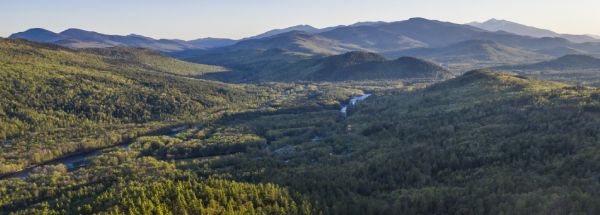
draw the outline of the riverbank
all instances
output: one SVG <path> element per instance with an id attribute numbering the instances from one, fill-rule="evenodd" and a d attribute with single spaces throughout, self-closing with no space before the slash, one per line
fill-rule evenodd
<path id="1" fill-rule="evenodd" d="M 362 101 L 368 97 L 372 95 L 370 94 L 365 94 L 361 96 L 355 96 L 350 99 L 349 104 L 342 107 L 340 111 L 343 113 L 346 113 L 346 110 L 349 105 L 355 105 L 356 101 Z"/>
<path id="2" fill-rule="evenodd" d="M 128 145 L 134 142 L 135 138 L 130 140 L 116 144 L 111 145 L 92 149 L 75 153 L 73 153 L 46 161 L 38 164 L 34 164 L 15 172 L 7 173 L 0 175 L 0 180 L 10 178 L 14 178 L 16 176 L 31 172 L 35 167 L 50 165 L 54 164 L 63 163 L 62 161 L 68 160 L 76 157 L 85 156 L 79 160 L 89 157 L 97 155 L 100 151 L 106 149 L 114 147 Z M 174 128 L 172 127 L 160 129 L 156 132 L 141 136 L 139 137 L 150 136 L 160 136 L 162 135 L 173 136 L 192 125 L 190 124 L 181 126 L 181 124 Z"/>

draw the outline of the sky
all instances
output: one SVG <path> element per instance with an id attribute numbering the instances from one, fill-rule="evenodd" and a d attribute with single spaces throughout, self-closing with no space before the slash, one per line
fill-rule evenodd
<path id="1" fill-rule="evenodd" d="M 545 0 L 417 0 L 301 0 L 172 0 L 168 1 L 148 0 L 141 1 L 135 0 L 0 0 L 0 37 L 8 37 L 11 33 L 21 32 L 31 28 L 43 28 L 57 33 L 70 28 L 75 28 L 113 35 L 127 35 L 133 33 L 160 39 L 180 39 L 189 40 L 206 37 L 239 39 L 256 35 L 274 29 L 279 29 L 306 23 L 318 28 L 351 24 L 363 21 L 400 21 L 415 17 L 445 21 L 463 24 L 474 21 L 482 22 L 492 18 L 502 19 L 549 30 L 559 33 L 600 35 L 600 1 L 594 0 Z"/>

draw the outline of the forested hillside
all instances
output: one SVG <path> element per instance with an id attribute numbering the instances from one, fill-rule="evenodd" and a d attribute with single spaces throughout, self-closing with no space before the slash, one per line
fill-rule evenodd
<path id="1" fill-rule="evenodd" d="M 403 35 L 376 28 L 371 26 L 360 26 L 356 27 L 344 27 L 338 28 L 318 34 L 326 38 L 340 41 L 344 43 L 357 45 L 370 51 L 378 52 L 399 50 L 422 47 L 427 47 L 428 45 L 415 39 L 409 38 Z"/>
<path id="2" fill-rule="evenodd" d="M 321 56 L 289 51 L 281 48 L 274 48 L 269 50 L 261 49 L 244 49 L 221 53 L 213 52 L 206 54 L 187 57 L 182 58 L 181 60 L 200 64 L 215 65 L 228 68 L 233 71 L 228 73 L 208 73 L 204 75 L 198 76 L 198 78 L 219 80 L 230 83 L 244 83 L 249 79 L 252 81 L 256 81 L 253 77 L 267 71 L 279 71 L 283 68 L 302 60 L 323 57 Z"/>
<path id="3" fill-rule="evenodd" d="M 109 48 L 97 48 L 79 49 L 79 51 L 102 56 L 109 57 L 105 61 L 116 66 L 130 68 L 141 69 L 169 74 L 187 76 L 192 77 L 206 74 L 230 71 L 228 69 L 223 67 L 199 64 L 186 63 L 172 58 L 148 49 L 132 47 L 111 47 Z"/>
<path id="4" fill-rule="evenodd" d="M 429 79 L 430 81 L 447 79 L 453 76 L 450 72 L 436 64 L 414 57 L 404 57 L 393 60 L 388 60 L 380 55 L 374 53 L 354 52 L 350 52 L 346 54 L 326 57 L 318 60 L 313 60 L 315 66 L 305 68 L 300 72 L 295 72 L 297 79 L 315 81 L 333 81 L 356 80 L 382 80 L 405 79 Z M 299 69 L 291 67 L 288 71 L 296 71 Z"/>
<path id="5" fill-rule="evenodd" d="M 25 182 L 16 179 L 2 180 L 5 203 L 0 209 L 25 214 L 34 210 L 64 211 L 93 213 L 124 212 L 136 214 L 160 210 L 171 212 L 192 213 L 199 211 L 266 211 L 270 214 L 339 214 L 546 214 L 550 211 L 559 214 L 600 214 L 597 200 L 599 187 L 596 178 L 600 173 L 597 158 L 598 107 L 600 103 L 600 92 L 595 89 L 536 80 L 484 70 L 467 72 L 460 77 L 419 89 L 407 87 L 380 92 L 348 109 L 348 117 L 344 118 L 338 111 L 315 108 L 297 108 L 310 103 L 301 91 L 290 92 L 290 97 L 256 111 L 233 114 L 208 123 L 202 123 L 173 137 L 138 138 L 128 151 L 115 149 L 85 161 L 86 168 L 64 172 L 63 167 L 40 169 Z M 170 162 L 158 161 L 154 158 L 189 158 Z M 73 184 L 72 180 L 85 180 L 87 185 Z M 67 201 L 78 196 L 83 197 L 82 201 Z"/>
<path id="6" fill-rule="evenodd" d="M 34 42 L 21 39 L 0 39 L 0 107 L 0 142 L 7 141 L 8 144 L 0 148 L 0 173 L 17 171 L 27 166 L 70 154 L 126 141 L 146 134 L 164 132 L 166 128 L 179 125 L 199 122 L 212 117 L 215 112 L 222 111 L 234 112 L 256 106 L 277 96 L 275 91 L 249 86 L 245 87 L 173 76 L 168 74 L 193 75 L 204 72 L 221 70 L 217 67 L 192 64 L 168 58 L 155 52 L 136 48 L 122 48 L 74 50 L 51 44 Z"/>
<path id="7" fill-rule="evenodd" d="M 286 96 L 270 103 L 265 107 L 244 113 L 232 113 L 200 123 L 172 138 L 167 136 L 137 137 L 128 150 L 117 147 L 104 150 L 101 155 L 83 160 L 81 168 L 68 169 L 63 165 L 39 167 L 23 181 L 19 179 L 10 179 L 0 180 L 0 214 L 10 213 L 21 214 L 144 214 L 152 213 L 175 214 L 183 213 L 192 214 L 295 214 L 302 215 L 319 213 L 308 196 L 281 186 L 267 183 L 251 183 L 228 180 L 219 175 L 211 177 L 200 176 L 198 171 L 224 167 L 231 168 L 233 163 L 245 160 L 238 156 L 247 153 L 249 158 L 268 153 L 265 149 L 267 141 L 253 132 L 263 130 L 259 127 L 245 127 L 234 128 L 225 126 L 240 120 L 251 120 L 262 116 L 274 119 L 281 115 L 309 112 L 321 112 L 314 116 L 340 118 L 336 110 L 323 111 L 324 107 L 339 105 L 338 100 L 347 100 L 351 95 L 362 94 L 362 91 L 341 89 L 327 85 L 297 85 L 292 83 L 271 85 L 272 89 L 283 92 Z M 156 159 L 181 159 L 192 158 L 188 160 L 164 161 Z"/>
<path id="8" fill-rule="evenodd" d="M 317 82 L 371 81 L 378 80 L 413 82 L 429 82 L 441 80 L 453 77 L 452 73 L 436 64 L 414 57 L 404 57 L 393 60 L 389 60 L 378 54 L 355 51 L 339 55 L 311 55 L 279 49 L 265 50 L 259 49 L 241 50 L 223 53 L 212 53 L 200 56 L 183 58 L 183 60 L 191 62 L 222 66 L 235 69 L 235 73 L 214 73 L 214 76 L 233 83 L 240 82 L 240 79 L 252 82 L 267 82 L 271 81 L 288 82 L 304 81 Z"/>
<path id="9" fill-rule="evenodd" d="M 199 128 L 189 134 L 175 137 L 195 139 L 194 133 L 201 134 L 201 140 L 208 131 L 234 129 L 241 133 L 264 136 L 269 145 L 268 150 L 249 151 L 226 158 L 202 160 L 185 165 L 205 167 L 196 173 L 205 177 L 217 174 L 228 179 L 261 183 L 272 182 L 310 196 L 313 206 L 324 214 L 546 214 L 549 210 L 558 213 L 599 213 L 596 175 L 600 174 L 600 168 L 597 164 L 597 124 L 600 119 L 596 109 L 600 102 L 597 89 L 540 81 L 483 70 L 469 72 L 460 77 L 421 89 L 405 92 L 408 88 L 379 93 L 349 109 L 347 120 L 333 112 L 281 113 L 263 116 L 241 115 L 220 125 Z M 353 129 L 348 132 L 346 126 L 351 125 Z"/>
<path id="10" fill-rule="evenodd" d="M 465 69 L 482 68 L 510 63 L 515 63 L 534 62 L 552 59 L 550 56 L 533 52 L 510 47 L 486 40 L 468 40 L 440 48 L 420 48 L 397 51 L 381 53 L 384 56 L 391 59 L 403 56 L 414 56 L 444 64 L 450 69 L 462 71 L 467 71 Z"/>
<path id="11" fill-rule="evenodd" d="M 317 85 L 279 84 L 270 86 L 274 90 L 284 92 L 284 96 L 251 111 L 233 113 L 198 124 L 174 136 L 138 137 L 128 150 L 117 148 L 105 150 L 101 155 L 83 160 L 83 168 L 66 170 L 63 165 L 40 168 L 23 181 L 17 179 L 1 180 L 2 213 L 31 214 L 76 214 L 80 213 L 115 214 L 174 213 L 203 214 L 226 214 L 231 212 L 269 214 L 549 214 L 595 214 L 600 212 L 597 202 L 599 186 L 596 179 L 599 174 L 597 134 L 599 121 L 600 93 L 597 89 L 536 80 L 484 70 L 474 70 L 456 78 L 425 87 L 409 86 L 380 91 L 355 106 L 348 106 L 346 118 L 338 110 L 322 109 L 328 105 L 336 105 L 333 101 L 362 93 L 343 90 L 324 83 Z M 376 55 L 371 55 L 370 62 L 381 61 Z"/>
<path id="12" fill-rule="evenodd" d="M 587 54 L 587 52 L 579 50 L 573 48 L 565 47 L 558 47 L 554 48 L 537 50 L 535 52 L 546 55 L 554 56 L 555 57 L 559 57 L 570 54 Z"/>
<path id="13" fill-rule="evenodd" d="M 228 52 L 221 53 L 217 52 L 213 52 L 206 54 L 193 56 L 182 58 L 185 61 L 203 64 L 214 65 L 222 65 L 229 68 L 243 69 L 247 67 L 256 67 L 250 69 L 257 71 L 267 68 L 276 68 L 280 66 L 285 65 L 313 57 L 314 55 L 290 51 L 280 48 L 267 49 L 269 50 L 261 49 L 244 49 Z"/>
<path id="14" fill-rule="evenodd" d="M 515 65 L 495 67 L 494 69 L 505 70 L 529 70 L 533 69 L 538 70 L 565 70 L 588 69 L 600 69 L 600 58 L 594 57 L 589 55 L 577 54 L 569 54 L 556 59 L 547 61 L 530 64 Z"/>
<path id="15" fill-rule="evenodd" d="M 534 63 L 494 67 L 491 69 L 513 73 L 541 80 L 555 81 L 564 83 L 573 84 L 596 87 L 600 86 L 600 58 L 588 55 L 576 54 L 569 54 L 556 59 Z"/>

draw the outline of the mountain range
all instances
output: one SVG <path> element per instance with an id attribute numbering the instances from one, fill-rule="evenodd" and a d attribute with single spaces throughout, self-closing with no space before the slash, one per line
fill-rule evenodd
<path id="1" fill-rule="evenodd" d="M 472 22 L 466 24 L 490 31 L 504 31 L 520 35 L 536 37 L 559 37 L 567 39 L 571 41 L 579 43 L 586 42 L 600 42 L 600 37 L 595 38 L 595 37 L 587 35 L 583 35 L 561 34 L 548 30 L 524 25 L 510 21 L 494 19 L 491 19 L 482 23 L 478 22 Z"/>
<path id="2" fill-rule="evenodd" d="M 600 87 L 600 58 L 586 54 L 568 54 L 557 58 L 540 62 L 528 63 L 524 63 L 491 67 L 489 69 L 508 73 L 512 73 L 531 78 L 541 80 L 558 82 L 570 84 L 576 84 L 581 86 Z"/>
<path id="3" fill-rule="evenodd" d="M 225 52 L 242 49 L 263 49 L 282 48 L 291 51 L 313 54 L 318 53 L 322 53 L 337 54 L 355 50 L 367 50 L 357 45 L 344 43 L 343 42 L 329 39 L 317 34 L 313 34 L 301 31 L 294 31 L 290 32 L 279 34 L 270 37 L 241 41 L 233 45 L 219 48 L 211 51 L 218 52 Z"/>
<path id="4" fill-rule="evenodd" d="M 539 62 L 530 64 L 525 64 L 506 66 L 495 67 L 491 69 L 502 70 L 575 70 L 596 69 L 600 69 L 600 58 L 588 55 L 578 54 L 569 54 L 552 60 Z"/>
<path id="5" fill-rule="evenodd" d="M 232 45 L 238 42 L 246 40 L 259 39 L 293 31 L 302 31 L 310 33 L 317 33 L 326 32 L 337 28 L 346 27 L 369 26 L 382 24 L 387 22 L 378 21 L 380 22 L 360 22 L 350 25 L 341 25 L 319 29 L 308 25 L 299 25 L 286 28 L 282 29 L 274 29 L 258 35 L 237 40 L 225 38 L 210 38 L 212 37 L 205 38 L 201 38 L 193 40 L 187 41 L 188 42 L 197 45 L 203 46 L 209 48 L 215 48 Z M 148 37 L 140 36 L 144 38 Z"/>
<path id="6" fill-rule="evenodd" d="M 155 40 L 151 38 L 133 34 L 128 36 L 110 35 L 103 34 L 91 31 L 87 31 L 79 29 L 69 29 L 59 33 L 55 33 L 41 28 L 34 28 L 26 31 L 13 34 L 8 37 L 11 38 L 21 38 L 33 41 L 53 43 L 72 48 L 93 48 L 119 46 L 137 47 L 146 48 L 158 51 L 166 52 L 179 51 L 193 49 L 206 49 L 206 47 L 185 42 L 185 41 L 161 39 L 159 40 Z"/>
<path id="7" fill-rule="evenodd" d="M 232 45 L 238 42 L 238 40 L 234 40 L 225 38 L 212 38 L 208 37 L 210 38 L 204 38 L 193 40 L 188 41 L 188 43 L 189 43 L 205 47 L 212 48 L 227 46 Z"/>
<path id="8" fill-rule="evenodd" d="M 382 55 L 388 58 L 395 58 L 403 56 L 414 56 L 442 63 L 505 63 L 528 62 L 544 60 L 552 58 L 551 56 L 510 47 L 486 40 L 475 39 L 457 43 L 452 45 L 440 48 L 420 48 L 389 52 L 382 53 Z"/>
<path id="9" fill-rule="evenodd" d="M 243 79 L 253 82 L 278 81 L 291 82 L 299 80 L 319 82 L 326 81 L 330 82 L 351 80 L 404 79 L 415 79 L 442 80 L 454 76 L 450 71 L 434 63 L 414 57 L 403 57 L 393 60 L 389 60 L 379 54 L 357 51 L 353 51 L 338 55 L 319 54 L 313 55 L 289 51 L 280 48 L 268 49 L 244 49 L 221 53 L 214 52 L 205 55 L 181 58 L 185 61 L 202 64 L 215 65 L 233 69 L 243 76 L 232 77 L 227 82 L 239 82 Z M 222 75 L 226 73 L 217 73 Z"/>
<path id="10" fill-rule="evenodd" d="M 292 31 L 258 39 L 252 39 L 241 41 L 233 45 L 211 50 L 217 52 L 225 52 L 240 49 L 260 49 L 283 48 L 291 51 L 309 53 L 323 53 L 338 54 L 349 51 L 361 51 L 381 53 L 417 48 L 438 48 L 460 43 L 468 40 L 481 39 L 491 41 L 508 47 L 521 49 L 525 51 L 531 51 L 543 49 L 550 49 L 560 47 L 568 47 L 591 53 L 597 52 L 599 43 L 576 43 L 560 37 L 551 37 L 538 38 L 530 36 L 524 36 L 502 31 L 493 32 L 471 26 L 420 18 L 413 18 L 405 21 L 350 27 L 340 27 L 329 31 L 318 33 L 313 33 L 302 31 Z"/>
<path id="11" fill-rule="evenodd" d="M 487 67 L 505 64 L 526 63 L 550 59 L 568 54 L 579 54 L 600 55 L 600 42 L 592 37 L 583 35 L 564 35 L 511 22 L 493 19 L 483 23 L 470 23 L 466 25 L 421 18 L 413 18 L 396 22 L 362 22 L 346 26 L 337 26 L 320 29 L 307 25 L 300 25 L 282 29 L 276 29 L 251 37 L 240 40 L 235 40 L 224 38 L 206 38 L 187 41 L 179 40 L 156 39 L 135 34 L 125 36 L 109 35 L 77 29 L 70 29 L 57 33 L 38 28 L 10 35 L 11 39 L 17 37 L 35 41 L 54 43 L 73 48 L 94 48 L 118 46 L 126 46 L 146 48 L 154 50 L 175 58 L 203 55 L 212 52 L 223 53 L 246 49 L 257 49 L 268 50 L 278 48 L 293 52 L 308 54 L 321 54 L 336 55 L 354 51 L 378 53 L 389 59 L 395 59 L 404 56 L 413 56 L 445 64 L 460 64 L 460 66 L 453 66 L 453 70 L 473 69 L 484 63 Z"/>
<path id="12" fill-rule="evenodd" d="M 453 77 L 450 71 L 436 64 L 414 57 L 403 57 L 393 60 L 389 60 L 378 54 L 374 53 L 367 53 L 358 51 L 354 51 L 339 55 L 329 56 L 317 59 L 312 59 L 301 61 L 275 73 L 288 80 L 327 81 L 364 80 L 422 79 L 441 80 Z M 286 75 L 285 70 L 296 76 L 292 76 Z"/>
<path id="13" fill-rule="evenodd" d="M 221 53 L 217 52 L 213 52 L 203 55 L 192 56 L 183 58 L 181 59 L 185 61 L 203 64 L 215 65 L 219 65 L 240 70 L 248 70 L 257 71 L 268 68 L 274 68 L 291 64 L 302 60 L 319 57 L 319 55 L 314 55 L 290 51 L 280 48 L 268 49 L 270 50 L 260 49 L 242 49 L 229 52 L 225 52 Z"/>
<path id="14" fill-rule="evenodd" d="M 568 47 L 557 47 L 555 48 L 543 49 L 537 50 L 534 52 L 538 53 L 551 56 L 558 57 L 570 54 L 587 54 L 587 52 L 585 51 L 580 50 Z"/>

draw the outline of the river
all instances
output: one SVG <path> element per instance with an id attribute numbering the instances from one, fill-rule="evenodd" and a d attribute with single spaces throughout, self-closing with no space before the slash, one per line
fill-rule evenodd
<path id="1" fill-rule="evenodd" d="M 73 168 L 74 166 L 73 164 L 79 161 L 81 161 L 87 158 L 95 156 L 101 153 L 102 149 L 99 149 L 88 152 L 69 156 L 52 161 L 39 166 L 40 167 L 51 165 L 55 165 L 62 164 L 69 168 Z M 1 179 L 19 178 L 23 179 L 33 172 L 35 168 L 31 168 L 25 170 L 8 175 L 0 178 Z M 115 146 L 113 147 L 119 147 L 123 149 L 129 149 L 129 146 L 134 142 L 133 141 Z M 165 136 L 173 137 L 182 130 L 167 134 Z"/>
<path id="2" fill-rule="evenodd" d="M 55 165 L 62 164 L 69 168 L 74 168 L 73 164 L 79 161 L 81 161 L 87 158 L 95 156 L 101 153 L 101 149 L 88 152 L 74 155 L 52 161 L 40 166 L 41 167 L 49 165 Z M 35 168 L 30 168 L 32 169 L 27 169 L 20 172 L 13 173 L 13 174 L 2 177 L 1 179 L 19 178 L 23 179 L 33 172 Z M 347 108 L 350 104 L 355 105 L 356 101 L 362 101 L 372 94 L 365 94 L 361 96 L 356 96 L 350 99 L 350 103 L 342 107 L 340 111 L 345 113 Z M 121 144 L 114 147 L 120 147 L 127 150 L 132 142 Z M 181 131 L 177 131 L 166 135 L 166 136 L 173 137 Z"/>
<path id="3" fill-rule="evenodd" d="M 350 98 L 350 102 L 349 104 L 342 107 L 340 111 L 343 113 L 346 113 L 346 110 L 347 108 L 350 104 L 355 105 L 356 101 L 362 101 L 368 97 L 372 95 L 370 94 L 365 94 L 362 96 L 358 97 L 356 96 L 351 99 Z"/>

